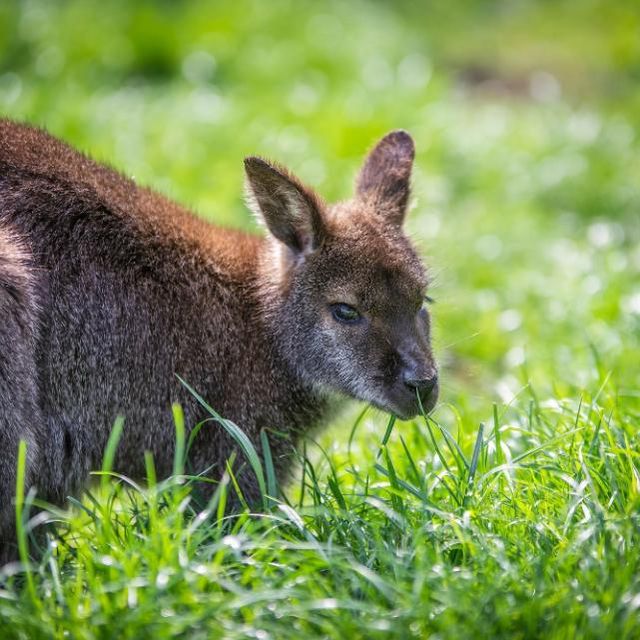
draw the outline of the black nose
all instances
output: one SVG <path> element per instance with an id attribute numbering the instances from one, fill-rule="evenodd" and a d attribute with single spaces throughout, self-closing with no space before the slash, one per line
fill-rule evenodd
<path id="1" fill-rule="evenodd" d="M 427 377 L 414 377 L 410 374 L 405 374 L 404 379 L 405 385 L 411 389 L 417 391 L 422 395 L 428 395 L 435 387 L 438 381 L 438 377 L 435 373 Z"/>

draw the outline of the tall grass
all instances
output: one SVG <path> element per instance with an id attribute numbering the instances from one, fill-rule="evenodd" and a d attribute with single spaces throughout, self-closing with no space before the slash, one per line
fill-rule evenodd
<path id="1" fill-rule="evenodd" d="M 281 501 L 272 485 L 259 512 L 229 512 L 225 505 L 233 483 L 233 460 L 206 508 L 197 511 L 190 495 L 195 477 L 178 474 L 158 482 L 150 457 L 144 486 L 110 470 L 117 434 L 107 447 L 98 495 L 88 494 L 80 508 L 52 518 L 58 522 L 42 555 L 4 570 L 0 606 L 3 631 L 13 637 L 175 637 L 307 637 L 423 637 L 431 633 L 453 638 L 476 634 L 510 637 L 635 637 L 640 619 L 640 562 L 635 550 L 640 542 L 640 477 L 635 433 L 615 416 L 615 389 L 608 385 L 597 399 L 543 403 L 529 390 L 526 409 L 496 406 L 491 430 L 452 434 L 427 415 L 412 423 L 390 423 L 377 452 L 341 463 L 317 450 L 299 460 L 303 501 Z M 239 459 L 256 453 L 240 431 L 233 430 Z M 274 479 L 268 461 L 255 456 L 251 465 L 257 476 Z M 173 469 L 181 471 L 184 461 L 177 459 Z M 18 493 L 18 515 L 25 502 Z"/>
<path id="2" fill-rule="evenodd" d="M 288 0 L 182 3 L 12 0 L 0 4 L 0 109 L 4 115 L 38 124 L 218 222 L 251 229 L 253 223 L 242 202 L 242 156 L 258 153 L 280 160 L 331 200 L 347 197 L 364 150 L 380 135 L 399 126 L 410 130 L 418 146 L 412 187 L 416 204 L 406 226 L 431 268 L 435 349 L 442 368 L 442 402 L 432 416 L 402 423 L 368 410 L 339 417 L 331 428 L 297 452 L 300 472 L 290 487 L 277 487 L 266 431 L 256 443 L 212 410 L 208 422 L 190 426 L 175 407 L 176 455 L 171 478 L 158 478 L 153 459 L 147 453 L 145 481 L 120 476 L 113 464 L 119 434 L 116 426 L 94 486 L 81 497 L 69 497 L 66 510 L 46 509 L 18 482 L 16 504 L 21 560 L 0 572 L 0 637 L 111 638 L 295 638 L 638 637 L 639 619 L 640 227 L 637 11 L 632 3 L 572 0 L 552 2 L 354 2 L 294 3 Z M 201 470 L 189 468 L 189 448 L 203 425 L 229 431 L 238 447 L 207 501 L 200 500 Z M 263 500 L 244 509 L 236 487 L 240 469 L 255 474 Z"/>

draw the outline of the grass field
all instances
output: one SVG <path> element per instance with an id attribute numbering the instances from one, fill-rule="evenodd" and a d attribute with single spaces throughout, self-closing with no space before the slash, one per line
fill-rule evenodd
<path id="1" fill-rule="evenodd" d="M 220 2 L 28 1 L 0 6 L 0 112 L 38 124 L 222 224 L 255 228 L 242 202 L 242 156 L 257 153 L 281 160 L 330 199 L 347 198 L 361 158 L 369 145 L 391 128 L 408 128 L 418 144 L 410 231 L 432 269 L 436 349 L 442 367 L 443 397 L 431 420 L 392 423 L 386 415 L 356 405 L 302 452 L 299 478 L 281 500 L 266 499 L 262 514 L 230 515 L 225 508 L 227 484 L 203 512 L 194 508 L 182 458 L 176 458 L 174 479 L 156 482 L 151 459 L 145 487 L 104 473 L 91 493 L 50 518 L 60 523 L 30 564 L 8 566 L 0 576 L 0 636 L 4 638 L 467 638 L 640 638 L 640 201 L 640 12 L 632 2 L 432 2 L 427 10 L 421 3 L 372 1 L 300 3 L 285 0 Z M 272 496 L 276 493 L 269 468 L 239 449 L 233 468 L 254 462 Z M 18 505 L 27 543 L 29 524 L 27 495 Z M 185 443 L 179 418 L 176 438 Z"/>

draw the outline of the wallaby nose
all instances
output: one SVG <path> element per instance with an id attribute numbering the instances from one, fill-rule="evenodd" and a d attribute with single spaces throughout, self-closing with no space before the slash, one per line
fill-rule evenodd
<path id="1" fill-rule="evenodd" d="M 412 372 L 406 372 L 403 377 L 405 385 L 411 389 L 419 392 L 421 396 L 425 396 L 432 392 L 438 381 L 437 373 L 434 373 L 428 376 L 422 376 L 418 377 Z"/>

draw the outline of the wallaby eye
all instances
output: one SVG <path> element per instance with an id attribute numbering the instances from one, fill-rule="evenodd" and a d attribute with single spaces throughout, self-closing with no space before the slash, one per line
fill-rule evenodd
<path id="1" fill-rule="evenodd" d="M 353 307 L 344 303 L 331 304 L 331 309 L 334 319 L 339 322 L 351 324 L 358 322 L 361 318 L 360 313 Z"/>

